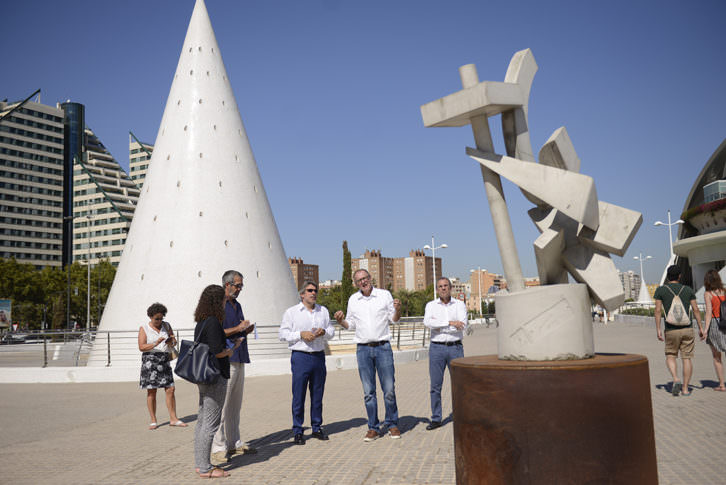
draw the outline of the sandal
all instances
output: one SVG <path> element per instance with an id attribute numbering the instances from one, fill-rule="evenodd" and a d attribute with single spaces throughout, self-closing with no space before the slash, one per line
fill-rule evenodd
<path id="1" fill-rule="evenodd" d="M 178 420 L 176 422 L 170 423 L 170 426 L 173 427 L 188 427 L 187 423 L 182 422 L 184 421 Z"/>
<path id="2" fill-rule="evenodd" d="M 149 424 L 149 430 L 153 430 L 157 429 L 158 426 L 156 422 L 153 422 Z"/>
<path id="3" fill-rule="evenodd" d="M 230 476 L 230 473 L 223 469 L 218 467 L 214 467 L 207 472 L 203 473 L 199 473 L 199 478 L 225 478 Z"/>

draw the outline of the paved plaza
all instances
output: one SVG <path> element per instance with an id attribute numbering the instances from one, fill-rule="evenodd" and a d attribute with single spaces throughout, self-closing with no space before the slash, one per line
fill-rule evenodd
<path id="1" fill-rule="evenodd" d="M 187 428 L 169 428 L 167 412 L 160 392 L 157 415 L 162 426 L 149 432 L 144 392 L 134 383 L 67 384 L 0 384 L 0 463 L 4 464 L 0 484 L 99 484 L 200 483 L 193 469 L 193 438 L 197 406 L 197 387 L 177 379 L 177 410 L 180 417 L 191 425 Z M 290 376 L 249 377 L 246 383 L 242 417 L 243 437 L 260 450 L 258 454 L 233 457 L 228 467 L 232 476 L 223 482 L 258 484 L 455 484 L 453 429 L 450 419 L 437 431 L 424 430 L 430 413 L 427 360 L 396 366 L 396 383 L 402 439 L 396 441 L 386 437 L 370 443 L 362 442 L 367 427 L 360 383 L 356 370 L 333 371 L 328 374 L 324 405 L 325 427 L 331 438 L 327 443 L 309 439 L 305 446 L 292 446 L 290 407 Z M 597 352 L 643 353 L 649 360 L 660 484 L 713 484 L 726 482 L 726 394 L 711 390 L 715 383 L 710 351 L 704 342 L 697 345 L 692 397 L 671 397 L 668 373 L 663 362 L 663 344 L 657 341 L 653 327 L 612 322 L 608 327 L 596 322 L 595 340 Z M 496 353 L 496 329 L 481 328 L 465 339 L 466 356 Z M 451 411 L 448 373 L 443 394 L 445 416 Z"/>

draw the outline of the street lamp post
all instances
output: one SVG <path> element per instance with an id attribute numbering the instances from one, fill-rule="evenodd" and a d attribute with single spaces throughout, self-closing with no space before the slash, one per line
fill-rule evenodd
<path id="1" fill-rule="evenodd" d="M 432 251 L 433 269 L 433 288 L 434 292 L 433 295 L 435 300 L 437 296 L 436 287 L 436 271 L 435 250 L 438 249 L 448 248 L 447 244 L 443 244 L 437 247 L 435 245 L 434 241 L 434 237 L 432 234 L 432 239 L 431 246 L 427 245 L 424 246 L 423 249 L 427 249 Z"/>
<path id="2" fill-rule="evenodd" d="M 478 275 L 478 286 L 479 300 L 480 318 L 483 318 L 482 299 L 482 295 L 481 274 L 481 267 L 478 267 L 476 271 L 477 271 Z M 473 273 L 475 270 L 471 269 L 469 273 Z"/>
<path id="3" fill-rule="evenodd" d="M 671 214 L 670 210 L 667 211 L 668 219 L 668 224 L 660 221 L 656 221 L 653 226 L 668 226 L 669 244 L 670 250 L 670 254 L 672 257 L 673 253 L 672 226 L 679 224 L 686 222 L 680 219 L 674 222 L 671 222 Z"/>
<path id="4" fill-rule="evenodd" d="M 92 216 L 90 215 L 86 215 L 87 223 L 87 238 L 88 240 L 87 257 L 87 311 L 86 330 L 90 332 L 90 293 L 91 289 L 90 285 L 91 279 L 91 237 L 90 233 L 91 229 L 91 224 Z"/>
<path id="5" fill-rule="evenodd" d="M 639 253 L 639 257 L 633 257 L 633 259 L 641 261 L 640 262 L 641 285 L 638 299 L 640 303 L 641 302 L 647 302 L 651 300 L 647 291 L 647 286 L 644 274 L 643 267 L 643 262 L 649 259 L 653 259 L 650 255 L 643 257 L 642 253 Z"/>

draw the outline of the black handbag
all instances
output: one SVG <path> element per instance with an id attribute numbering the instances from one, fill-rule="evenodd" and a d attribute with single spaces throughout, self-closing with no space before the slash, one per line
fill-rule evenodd
<path id="1" fill-rule="evenodd" d="M 213 384 L 217 381 L 221 374 L 218 364 L 217 358 L 211 353 L 208 345 L 197 340 L 191 342 L 187 340 L 182 340 L 178 359 L 174 371 L 178 376 L 190 382 L 197 384 Z M 205 321 L 198 335 L 202 335 L 206 321 Z"/>

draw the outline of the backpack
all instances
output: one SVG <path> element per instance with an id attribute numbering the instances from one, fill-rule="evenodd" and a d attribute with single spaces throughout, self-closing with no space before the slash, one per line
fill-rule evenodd
<path id="1" fill-rule="evenodd" d="M 718 326 L 721 331 L 726 331 L 726 299 L 721 299 L 720 302 L 720 315 L 718 321 Z"/>
<path id="2" fill-rule="evenodd" d="M 673 326 L 683 327 L 691 325 L 691 321 L 687 312 L 679 296 L 683 289 L 683 285 L 676 295 L 668 285 L 664 285 L 673 295 L 673 299 L 670 308 L 665 318 L 665 322 Z"/>

